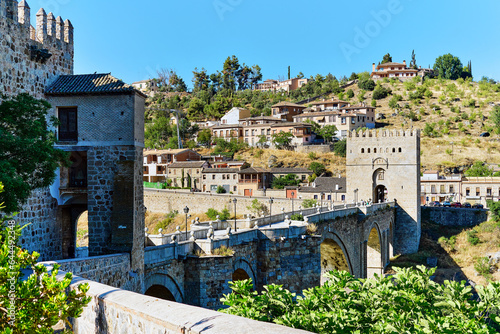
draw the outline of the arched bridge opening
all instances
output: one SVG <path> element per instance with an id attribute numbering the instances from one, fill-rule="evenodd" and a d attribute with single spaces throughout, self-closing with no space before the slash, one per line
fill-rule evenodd
<path id="1" fill-rule="evenodd" d="M 347 253 L 343 244 L 338 237 L 333 235 L 326 239 L 320 244 L 321 262 L 321 277 L 320 281 L 322 286 L 327 280 L 325 274 L 330 271 L 335 271 L 341 270 L 350 272 L 351 274 L 353 273 L 351 264 Z"/>
<path id="2" fill-rule="evenodd" d="M 161 299 L 172 301 L 176 301 L 174 296 L 170 290 L 165 287 L 161 285 L 153 285 L 148 289 L 146 290 L 145 295 L 151 296 L 154 297 Z"/>
<path id="3" fill-rule="evenodd" d="M 375 273 L 379 275 L 383 275 L 383 262 L 382 257 L 380 235 L 377 226 L 374 226 L 371 230 L 367 242 L 367 276 L 368 278 L 373 277 Z"/>

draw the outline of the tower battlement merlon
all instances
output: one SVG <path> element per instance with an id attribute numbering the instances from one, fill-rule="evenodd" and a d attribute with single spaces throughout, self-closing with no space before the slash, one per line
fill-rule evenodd
<path id="1" fill-rule="evenodd" d="M 404 130 L 387 130 L 381 129 L 379 130 L 375 130 L 359 131 L 353 130 L 348 133 L 348 137 L 355 140 L 356 138 L 385 137 L 420 137 L 420 129 Z"/>

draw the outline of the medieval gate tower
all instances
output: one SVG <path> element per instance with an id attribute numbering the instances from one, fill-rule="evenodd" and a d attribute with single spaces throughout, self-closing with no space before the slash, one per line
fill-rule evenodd
<path id="1" fill-rule="evenodd" d="M 396 200 L 398 204 L 394 236 L 394 253 L 408 254 L 418 251 L 421 232 L 420 201 L 420 130 L 407 130 L 407 131 L 372 130 L 364 132 L 350 132 L 347 139 L 347 185 L 348 193 L 346 198 L 350 201 L 371 200 L 375 203 Z"/>

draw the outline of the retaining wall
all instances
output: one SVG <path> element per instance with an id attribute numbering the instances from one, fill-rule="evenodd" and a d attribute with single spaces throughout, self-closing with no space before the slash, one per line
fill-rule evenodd
<path id="1" fill-rule="evenodd" d="M 476 226 L 488 220 L 488 214 L 489 210 L 485 209 L 457 208 L 439 207 L 422 207 L 422 219 L 436 224 L 448 226 Z"/>

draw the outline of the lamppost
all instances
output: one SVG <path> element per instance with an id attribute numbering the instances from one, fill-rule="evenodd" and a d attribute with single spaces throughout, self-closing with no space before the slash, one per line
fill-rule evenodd
<path id="1" fill-rule="evenodd" d="M 271 227 L 271 220 L 272 210 L 273 198 L 271 198 L 273 197 L 269 198 L 270 211 L 268 212 L 270 212 L 269 217 L 269 227 Z"/>
<path id="2" fill-rule="evenodd" d="M 188 231 L 187 220 L 188 216 L 189 208 L 186 206 L 183 210 L 185 214 L 185 218 L 186 230 L 186 240 L 188 240 Z"/>
<path id="3" fill-rule="evenodd" d="M 233 199 L 234 207 L 234 229 L 236 233 L 237 230 L 236 214 L 236 207 L 237 199 L 235 198 Z"/>
<path id="4" fill-rule="evenodd" d="M 324 194 L 322 191 L 320 194 L 320 213 L 322 210 L 322 203 Z"/>
<path id="5" fill-rule="evenodd" d="M 354 189 L 354 202 L 357 203 L 357 199 L 358 189 L 359 188 Z"/>
<path id="6" fill-rule="evenodd" d="M 294 202 L 294 197 L 295 193 L 293 190 L 291 193 L 292 209 L 292 215 L 294 215 L 294 204 L 293 200 Z"/>

